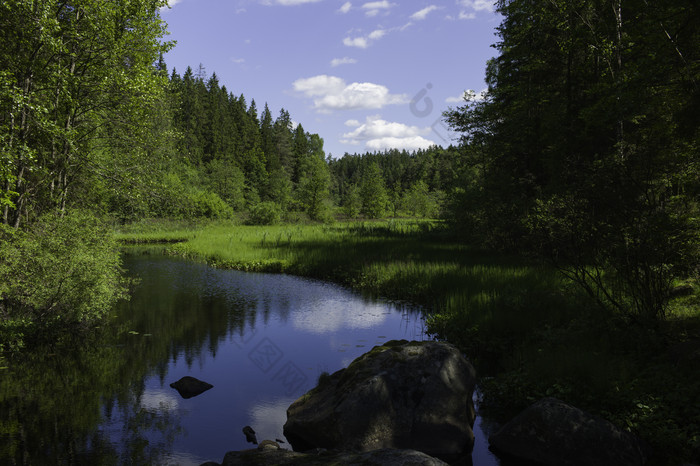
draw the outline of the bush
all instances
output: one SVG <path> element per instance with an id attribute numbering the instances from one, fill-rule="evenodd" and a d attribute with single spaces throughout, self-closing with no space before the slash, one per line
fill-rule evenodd
<path id="1" fill-rule="evenodd" d="M 191 205 L 191 214 L 195 217 L 204 217 L 214 219 L 228 219 L 233 217 L 233 208 L 220 198 L 218 194 L 212 192 L 197 190 L 193 190 L 188 196 L 188 200 Z"/>
<path id="2" fill-rule="evenodd" d="M 0 333 L 6 343 L 20 343 L 25 330 L 41 330 L 54 327 L 63 328 L 92 324 L 100 320 L 112 307 L 116 301 L 127 296 L 127 280 L 123 277 L 117 245 L 109 232 L 98 219 L 84 212 L 75 212 L 64 217 L 52 214 L 43 216 L 25 231 L 18 231 L 3 225 L 0 234 Z"/>
<path id="3" fill-rule="evenodd" d="M 279 223 L 281 219 L 282 211 L 280 206 L 273 202 L 261 202 L 251 208 L 249 222 L 254 225 L 273 225 Z"/>

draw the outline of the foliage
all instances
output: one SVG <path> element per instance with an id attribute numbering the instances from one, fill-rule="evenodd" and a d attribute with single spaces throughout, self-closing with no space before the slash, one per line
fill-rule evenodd
<path id="1" fill-rule="evenodd" d="M 360 189 L 360 194 L 362 205 L 361 212 L 369 218 L 378 218 L 383 217 L 389 200 L 384 180 L 382 177 L 381 171 L 378 165 L 375 163 L 368 166 L 363 174 Z"/>
<path id="2" fill-rule="evenodd" d="M 116 301 L 125 297 L 127 281 L 122 277 L 119 253 L 115 242 L 103 223 L 88 213 L 77 211 L 63 217 L 53 214 L 44 215 L 26 231 L 19 231 L 3 226 L 0 248 L 0 313 L 4 330 L 17 331 L 23 325 L 28 332 L 54 327 L 59 329 L 95 323 L 110 309 Z M 8 337 L 22 340 L 22 335 L 17 333 Z"/>
<path id="3" fill-rule="evenodd" d="M 273 202 L 261 202 L 251 208 L 249 222 L 254 225 L 273 225 L 279 223 L 281 219 L 281 209 L 279 205 Z"/>
<path id="4" fill-rule="evenodd" d="M 164 2 L 148 0 L 132 0 L 117 3 L 86 0 L 37 2 L 22 0 L 10 0 L 0 6 L 0 106 L 0 143 L 2 147 L 3 167 L 9 167 L 8 173 L 3 173 L 3 222 L 17 226 L 28 217 L 58 208 L 64 211 L 73 188 L 88 173 L 94 172 L 97 166 L 95 155 L 100 145 L 118 137 L 145 140 L 149 120 L 147 116 L 161 87 L 161 76 L 153 71 L 153 64 L 169 45 L 159 42 L 165 31 L 156 11 Z"/>
<path id="5" fill-rule="evenodd" d="M 452 217 L 465 225 L 474 225 L 488 243 L 531 252 L 547 259 L 585 289 L 601 306 L 648 322 L 665 317 L 672 281 L 698 272 L 700 227 L 697 221 L 699 180 L 688 174 L 698 170 L 698 120 L 687 113 L 689 102 L 697 97 L 700 74 L 697 30 L 687 26 L 700 15 L 697 4 L 687 1 L 668 3 L 623 3 L 618 0 L 599 2 L 583 0 L 575 2 L 553 1 L 539 4 L 526 1 L 497 2 L 503 21 L 499 29 L 498 55 L 487 67 L 488 94 L 484 100 L 473 100 L 445 114 L 453 127 L 463 132 L 463 158 L 471 168 L 453 205 Z"/>

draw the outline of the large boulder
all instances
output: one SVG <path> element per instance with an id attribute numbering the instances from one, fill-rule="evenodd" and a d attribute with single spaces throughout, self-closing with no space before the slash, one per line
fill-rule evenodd
<path id="1" fill-rule="evenodd" d="M 288 409 L 284 433 L 295 451 L 303 451 L 319 448 L 362 451 L 390 448 L 419 450 L 429 455 L 444 458 L 458 457 L 471 451 L 474 439 L 472 429 L 475 417 L 472 398 L 475 381 L 475 370 L 454 346 L 439 342 L 410 342 L 402 340 L 387 342 L 356 359 L 346 368 L 320 379 L 318 386 L 294 402 Z"/>
<path id="2" fill-rule="evenodd" d="M 414 450 L 397 450 L 385 449 L 366 452 L 334 452 L 302 453 L 281 449 L 259 449 L 253 450 L 227 452 L 221 466 L 239 466 L 259 465 L 263 466 L 290 465 L 346 465 L 389 466 L 448 466 L 445 462 Z"/>
<path id="3" fill-rule="evenodd" d="M 637 466 L 646 463 L 647 455 L 640 441 L 633 435 L 618 428 L 608 421 L 594 416 L 554 398 L 544 398 L 522 412 L 490 437 L 489 442 L 496 452 L 544 465 L 559 466 Z"/>

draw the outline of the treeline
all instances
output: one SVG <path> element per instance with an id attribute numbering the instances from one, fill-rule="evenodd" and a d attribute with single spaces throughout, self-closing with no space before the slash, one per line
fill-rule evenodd
<path id="1" fill-rule="evenodd" d="M 434 146 L 429 149 L 414 151 L 392 149 L 382 152 L 370 152 L 362 154 L 346 154 L 341 158 L 327 160 L 332 177 L 331 194 L 334 204 L 340 207 L 340 214 L 347 218 L 355 218 L 361 215 L 369 218 L 406 216 L 436 218 L 444 215 L 443 206 L 447 196 L 459 183 L 459 177 L 461 157 L 459 148 L 452 146 L 446 149 L 438 146 Z"/>
<path id="2" fill-rule="evenodd" d="M 160 107 L 163 111 L 157 122 L 159 134 L 169 136 L 161 170 L 150 169 L 150 182 L 140 184 L 128 192 L 111 191 L 117 195 L 109 200 L 106 210 L 125 222 L 147 217 L 226 218 L 236 215 L 254 223 L 270 223 L 283 220 L 331 221 L 337 218 L 378 218 L 387 215 L 439 217 L 445 194 L 454 184 L 458 148 L 443 149 L 438 147 L 412 152 L 393 150 L 380 153 L 348 154 L 339 159 L 326 158 L 323 139 L 319 135 L 306 132 L 301 124 L 294 125 L 288 111 L 283 108 L 275 119 L 266 102 L 261 113 L 254 99 L 248 104 L 245 95 L 235 95 L 220 83 L 215 72 L 209 77 L 201 64 L 195 72 L 190 66 L 181 77 L 175 69 L 170 74 Z M 166 66 L 161 60 L 157 68 L 165 75 Z"/>
<path id="3" fill-rule="evenodd" d="M 159 160 L 161 166 L 150 166 L 149 182 L 142 182 L 135 186 L 137 192 L 119 193 L 109 200 L 107 209 L 124 222 L 147 217 L 194 217 L 227 218 L 239 211 L 254 210 L 264 203 L 267 210 L 276 210 L 277 214 L 291 210 L 306 212 L 313 219 L 321 218 L 328 189 L 328 177 L 322 140 L 318 135 L 306 132 L 301 124 L 293 126 L 290 114 L 284 108 L 274 120 L 267 103 L 260 114 L 254 99 L 249 104 L 243 94 L 236 96 L 219 83 L 215 72 L 209 78 L 201 65 L 196 73 L 189 67 L 181 77 L 174 69 L 168 79 L 160 105 L 161 111 L 157 131 L 167 137 L 166 152 Z M 161 60 L 158 66 L 160 74 L 166 75 L 165 65 Z"/>

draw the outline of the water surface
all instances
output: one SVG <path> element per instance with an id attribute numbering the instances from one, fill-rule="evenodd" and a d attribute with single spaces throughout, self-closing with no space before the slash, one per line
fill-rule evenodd
<path id="1" fill-rule="evenodd" d="M 44 352 L 0 372 L 0 462 L 86 464 L 200 464 L 208 460 L 220 462 L 227 451 L 250 448 L 241 429 L 252 425 L 259 439 L 285 440 L 282 431 L 288 405 L 316 384 L 320 373 L 336 371 L 373 347 L 392 339 L 422 340 L 426 338 L 420 309 L 396 303 L 367 299 L 333 284 L 289 276 L 217 270 L 202 264 L 157 256 L 127 256 L 125 265 L 130 275 L 138 278 L 131 301 L 119 307 L 111 321 L 97 337 L 76 343 L 75 351 Z M 169 384 L 187 375 L 208 382 L 215 387 L 198 396 L 184 400 Z M 487 448 L 480 419 L 476 420 L 473 459 L 475 465 L 498 464 Z"/>

